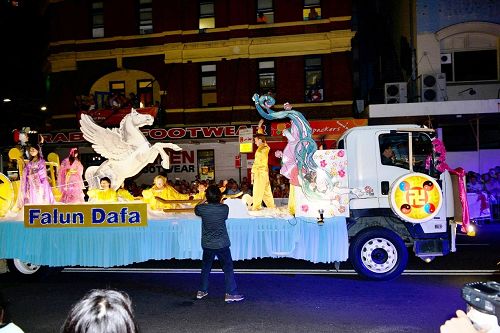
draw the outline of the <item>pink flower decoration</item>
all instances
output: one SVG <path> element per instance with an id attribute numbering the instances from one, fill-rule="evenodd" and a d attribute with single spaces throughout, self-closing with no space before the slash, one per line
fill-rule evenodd
<path id="1" fill-rule="evenodd" d="M 339 210 L 340 213 L 344 213 L 346 211 L 345 206 L 341 206 L 340 205 Z"/>
<path id="2" fill-rule="evenodd" d="M 340 170 L 339 169 L 338 174 L 342 179 L 345 175 L 345 171 L 343 170 Z"/>
<path id="3" fill-rule="evenodd" d="M 339 150 L 337 154 L 339 157 L 343 157 L 345 154 L 343 150 Z"/>
<path id="4" fill-rule="evenodd" d="M 327 164 L 325 160 L 321 160 L 320 163 L 320 165 L 322 168 L 326 167 Z"/>
<path id="5" fill-rule="evenodd" d="M 309 209 L 308 205 L 302 205 L 301 208 L 302 211 L 307 213 Z"/>

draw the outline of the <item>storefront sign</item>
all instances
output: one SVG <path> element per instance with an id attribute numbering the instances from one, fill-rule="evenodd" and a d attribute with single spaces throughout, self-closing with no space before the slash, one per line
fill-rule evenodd
<path id="1" fill-rule="evenodd" d="M 312 130 L 312 135 L 320 135 L 325 136 L 329 139 L 337 139 L 346 131 L 351 128 L 359 126 L 366 126 L 368 122 L 367 119 L 340 119 L 338 120 L 325 120 L 311 121 L 309 122 L 311 126 Z M 271 136 L 283 136 L 283 130 L 290 127 L 290 122 L 283 122 L 281 123 L 272 123 L 271 128 Z"/>
<path id="2" fill-rule="evenodd" d="M 160 140 L 191 139 L 218 138 L 223 138 L 238 137 L 243 129 L 253 133 L 257 126 L 258 125 L 251 125 L 251 127 L 244 125 L 239 126 L 229 125 L 227 126 L 210 126 L 188 127 L 163 128 L 141 129 L 142 133 L 147 137 L 153 140 Z M 42 135 L 46 144 L 54 143 L 85 142 L 82 132 L 58 132 L 56 133 L 50 133 L 42 134 Z"/>
<path id="3" fill-rule="evenodd" d="M 99 203 L 85 204 L 33 205 L 26 205 L 24 208 L 24 226 L 27 228 L 57 228 L 80 227 L 143 227 L 147 226 L 147 203 L 128 203 L 122 202 L 120 203 L 98 204 Z"/>

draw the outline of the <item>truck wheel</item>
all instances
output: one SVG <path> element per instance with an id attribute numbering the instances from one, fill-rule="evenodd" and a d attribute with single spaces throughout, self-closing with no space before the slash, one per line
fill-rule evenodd
<path id="1" fill-rule="evenodd" d="M 44 266 L 36 265 L 16 259 L 8 259 L 7 264 L 10 274 L 20 278 L 27 279 L 38 279 L 47 276 L 51 271 L 50 267 Z"/>
<path id="2" fill-rule="evenodd" d="M 406 267 L 408 259 L 408 252 L 404 242 L 395 232 L 381 227 L 372 227 L 359 232 L 350 243 L 349 254 L 350 260 L 356 272 L 367 279 L 383 281 L 392 279 L 397 277 L 403 272 Z"/>

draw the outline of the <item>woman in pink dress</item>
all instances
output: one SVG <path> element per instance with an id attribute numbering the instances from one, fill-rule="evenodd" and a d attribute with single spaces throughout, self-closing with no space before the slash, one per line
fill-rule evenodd
<path id="1" fill-rule="evenodd" d="M 69 156 L 62 161 L 59 169 L 58 180 L 58 186 L 62 194 L 61 202 L 66 203 L 79 203 L 84 202 L 84 195 L 83 191 L 84 185 L 82 177 L 83 173 L 83 167 L 79 157 L 79 152 L 77 148 L 70 148 Z"/>
<path id="2" fill-rule="evenodd" d="M 55 201 L 50 183 L 48 179 L 47 172 L 46 163 L 44 159 L 39 145 L 32 145 L 29 149 L 29 160 L 23 171 L 18 199 L 18 207 L 20 208 L 26 204 L 53 204 Z"/>

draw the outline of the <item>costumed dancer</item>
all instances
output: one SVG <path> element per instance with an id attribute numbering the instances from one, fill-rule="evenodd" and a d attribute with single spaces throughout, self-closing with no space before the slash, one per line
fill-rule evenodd
<path id="1" fill-rule="evenodd" d="M 290 128 L 283 129 L 283 134 L 287 139 L 287 144 L 282 152 L 277 152 L 276 156 L 282 159 L 282 165 L 279 172 L 289 180 L 290 186 L 288 201 L 288 209 L 291 215 L 295 215 L 295 186 L 300 186 L 298 178 L 298 170 L 296 158 L 296 149 L 297 145 L 300 141 L 299 135 L 300 131 L 297 125 L 294 121 L 290 121 Z M 288 102 L 283 105 L 285 111 L 292 111 L 292 105 Z"/>
<path id="2" fill-rule="evenodd" d="M 149 208 L 153 210 L 158 210 L 178 208 L 179 206 L 175 204 L 170 204 L 164 201 L 173 200 L 188 200 L 192 198 L 189 194 L 183 194 L 176 191 L 173 187 L 169 185 L 165 176 L 159 175 L 154 178 L 154 185 L 149 189 L 142 191 L 142 194 L 145 202 L 148 203 Z"/>
<path id="3" fill-rule="evenodd" d="M 29 160 L 24 168 L 17 202 L 17 206 L 20 210 L 25 204 L 53 204 L 55 201 L 51 186 L 48 179 L 46 163 L 43 157 L 41 146 L 43 142 L 43 137 L 39 136 L 40 142 L 31 144 L 28 150 L 29 154 Z"/>
<path id="4" fill-rule="evenodd" d="M 262 118 L 259 122 L 256 136 L 254 139 L 257 149 L 255 153 L 254 163 L 251 170 L 251 182 L 253 185 L 253 204 L 251 210 L 258 210 L 262 209 L 262 200 L 268 208 L 275 208 L 274 200 L 271 189 L 269 177 L 268 162 L 268 156 L 270 149 L 266 142 L 262 125 L 264 121 Z"/>
<path id="5" fill-rule="evenodd" d="M 128 202 L 141 199 L 141 197 L 135 197 L 127 190 L 125 186 L 125 181 L 116 192 L 117 193 L 117 197 L 119 202 Z"/>
<path id="6" fill-rule="evenodd" d="M 206 190 L 209 186 L 207 182 L 203 180 L 198 182 L 198 189 L 197 187 L 198 192 L 194 194 L 193 195 L 193 199 L 196 200 L 202 200 L 206 199 Z M 228 182 L 228 180 L 223 180 L 222 182 L 222 186 L 218 186 L 221 193 L 222 194 L 226 191 L 226 187 Z M 223 194 L 223 199 L 225 196 Z"/>
<path id="7" fill-rule="evenodd" d="M 292 128 L 290 133 L 295 135 L 292 131 L 296 131 L 298 141 L 294 138 L 290 148 L 293 152 L 294 158 L 297 165 L 298 181 L 305 196 L 311 200 L 323 200 L 333 193 L 335 186 L 330 175 L 319 167 L 314 160 L 313 156 L 317 149 L 317 145 L 312 138 L 312 130 L 309 124 L 302 114 L 292 109 L 290 104 L 286 105 L 284 110 L 276 112 L 271 109 L 275 103 L 274 98 L 268 95 L 259 96 L 257 93 L 251 98 L 255 103 L 256 109 L 262 117 L 268 120 L 275 120 L 289 118 L 296 129 Z"/>
<path id="8" fill-rule="evenodd" d="M 206 190 L 208 187 L 208 183 L 205 181 L 199 181 L 197 190 L 199 192 L 193 195 L 193 199 L 198 200 L 202 200 L 206 199 Z M 221 194 L 223 192 L 219 186 L 219 190 L 221 190 Z"/>
<path id="9" fill-rule="evenodd" d="M 58 184 L 59 188 L 62 193 L 61 202 L 66 203 L 79 203 L 84 202 L 84 192 L 83 194 L 84 185 L 82 177 L 83 173 L 83 166 L 80 160 L 79 152 L 77 148 L 71 148 L 68 157 L 64 159 L 61 163 L 58 176 Z"/>
<path id="10" fill-rule="evenodd" d="M 87 192 L 89 198 L 88 202 L 108 203 L 117 202 L 118 200 L 116 191 L 111 188 L 111 180 L 107 177 L 102 177 L 100 180 L 100 189 L 92 189 Z"/>

